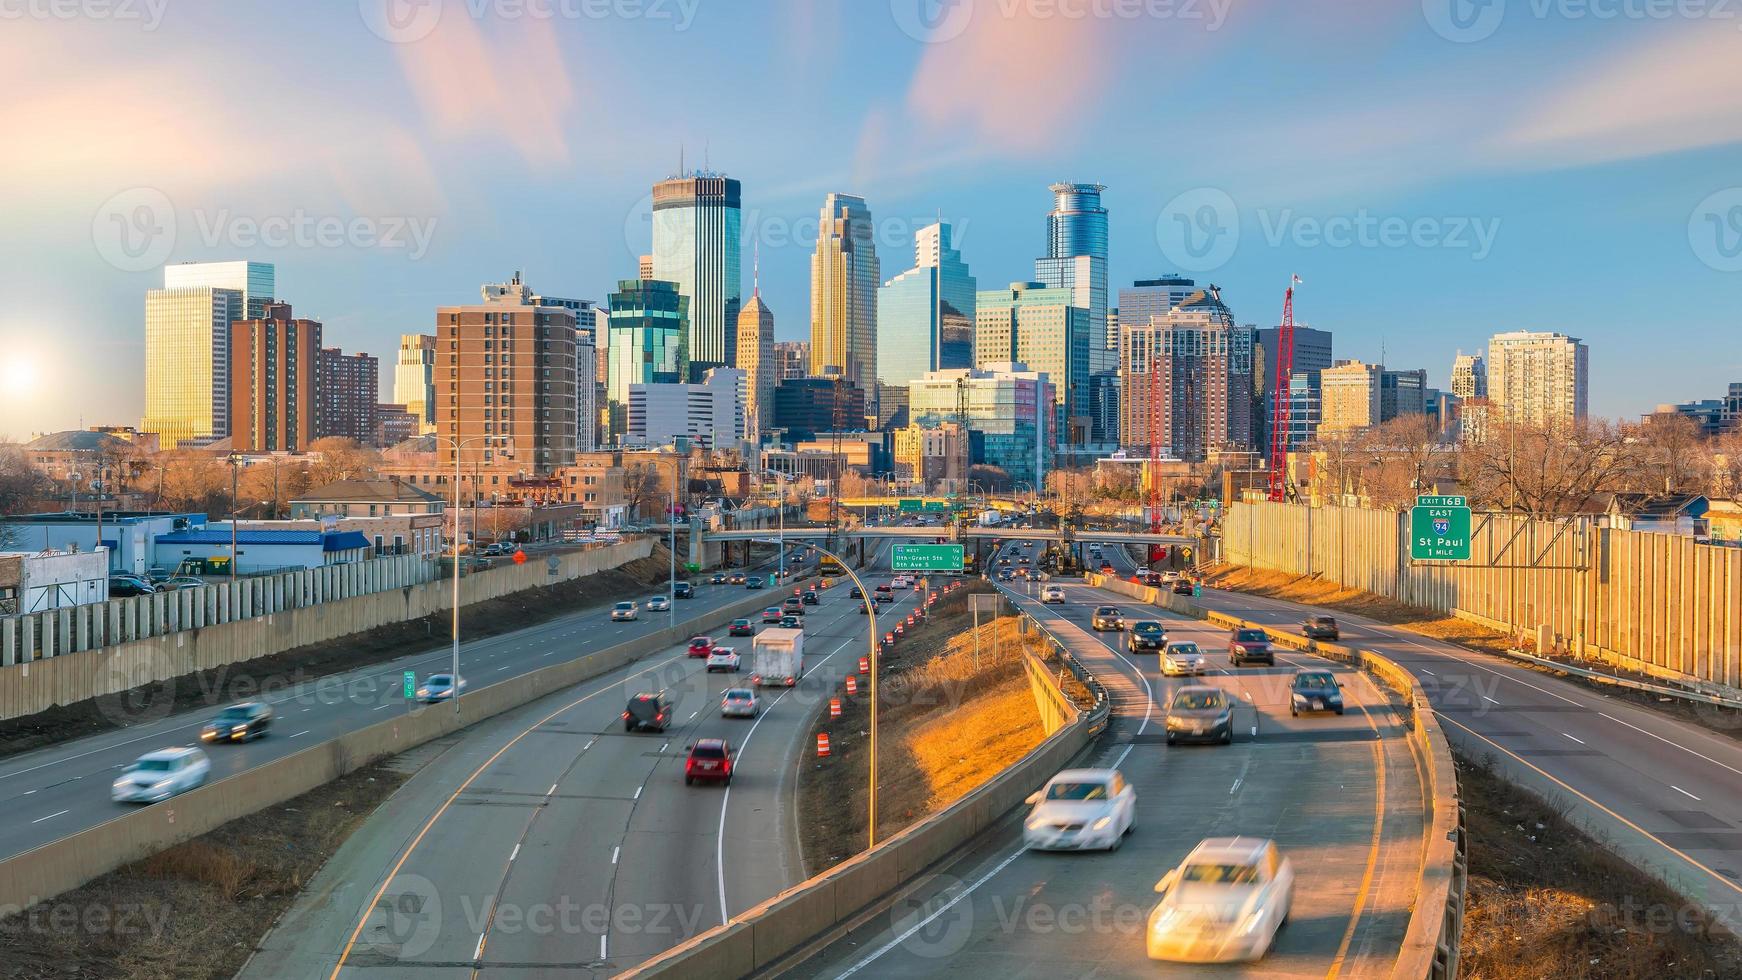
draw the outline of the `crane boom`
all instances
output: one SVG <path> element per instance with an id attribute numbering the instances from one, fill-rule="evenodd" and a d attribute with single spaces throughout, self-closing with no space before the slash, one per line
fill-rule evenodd
<path id="1" fill-rule="evenodd" d="M 1290 384 L 1292 371 L 1295 326 L 1292 302 L 1295 286 L 1302 281 L 1295 275 L 1286 291 L 1275 354 L 1275 379 L 1270 430 L 1270 452 L 1267 491 L 1269 501 L 1283 501 L 1286 496 L 1286 469 L 1287 463 Z"/>

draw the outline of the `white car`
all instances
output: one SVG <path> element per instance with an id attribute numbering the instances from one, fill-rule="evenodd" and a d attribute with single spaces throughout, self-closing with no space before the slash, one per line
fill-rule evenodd
<path id="1" fill-rule="evenodd" d="M 1029 848 L 1055 850 L 1116 849 L 1133 828 L 1136 792 L 1118 771 L 1107 769 L 1063 770 L 1053 777 L 1042 790 L 1026 798 L 1032 809 L 1024 823 L 1024 845 Z"/>
<path id="2" fill-rule="evenodd" d="M 740 671 L 740 657 L 733 648 L 716 646 L 712 648 L 706 659 L 705 666 L 706 672 L 723 671 L 728 671 L 736 673 Z"/>
<path id="3" fill-rule="evenodd" d="M 1196 643 L 1191 641 L 1170 641 L 1166 646 L 1160 656 L 1160 670 L 1165 677 L 1202 675 L 1206 668 L 1206 657 Z"/>
<path id="4" fill-rule="evenodd" d="M 912 583 L 910 579 L 906 576 L 897 576 L 892 579 L 891 584 L 892 588 L 903 589 L 910 587 Z"/>
<path id="5" fill-rule="evenodd" d="M 755 718 L 759 712 L 759 700 L 753 688 L 730 688 L 723 693 L 721 704 L 721 717 L 742 717 Z"/>
<path id="6" fill-rule="evenodd" d="M 1054 603 L 1061 604 L 1066 601 L 1064 591 L 1061 586 L 1054 585 L 1050 585 L 1043 588 L 1041 592 L 1040 598 L 1043 603 Z"/>
<path id="7" fill-rule="evenodd" d="M 433 703 L 450 699 L 466 689 L 467 683 L 463 677 L 456 682 L 453 675 L 443 673 L 431 675 L 417 690 L 417 700 L 426 703 Z"/>
<path id="8" fill-rule="evenodd" d="M 627 621 L 633 621 L 638 619 L 638 608 L 635 602 L 629 601 L 623 601 L 615 604 L 609 616 L 612 622 Z"/>
<path id="9" fill-rule="evenodd" d="M 1151 959 L 1202 963 L 1260 959 L 1269 949 L 1279 928 L 1288 920 L 1295 878 L 1292 866 L 1273 841 L 1259 838 L 1210 838 L 1199 843 L 1178 867 L 1164 876 L 1154 889 L 1163 896 L 1150 915 L 1146 931 L 1147 954 Z"/>
<path id="10" fill-rule="evenodd" d="M 1162 575 L 1162 583 L 1171 584 L 1178 581 L 1181 577 L 1179 572 L 1175 570 L 1167 570 Z"/>
<path id="11" fill-rule="evenodd" d="M 671 607 L 669 597 L 665 596 L 653 596 L 648 599 L 646 605 L 647 610 L 651 612 L 658 612 L 669 611 Z"/>
<path id="12" fill-rule="evenodd" d="M 202 785 L 210 775 L 210 763 L 205 753 L 198 748 L 180 747 L 148 753 L 126 768 L 112 784 L 112 801 L 117 802 L 132 802 L 149 803 L 161 801 Z"/>

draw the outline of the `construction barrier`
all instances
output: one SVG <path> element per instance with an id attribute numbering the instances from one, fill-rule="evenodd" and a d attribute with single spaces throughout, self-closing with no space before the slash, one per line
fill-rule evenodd
<path id="1" fill-rule="evenodd" d="M 818 733 L 816 740 L 816 753 L 818 757 L 827 757 L 831 755 L 830 741 L 828 733 Z"/>

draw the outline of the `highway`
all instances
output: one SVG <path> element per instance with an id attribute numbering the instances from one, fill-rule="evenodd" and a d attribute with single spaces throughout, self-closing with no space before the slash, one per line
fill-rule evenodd
<path id="1" fill-rule="evenodd" d="M 747 684 L 747 675 L 710 674 L 680 646 L 490 720 L 430 751 L 411 780 L 336 854 L 250 961 L 242 977 L 566 977 L 611 975 L 715 925 L 804 878 L 793 803 L 797 766 L 810 758 L 809 715 L 865 653 L 867 623 L 843 578 L 811 608 L 806 623 L 807 674 L 795 689 L 762 688 L 762 715 L 756 720 L 719 717 L 722 690 Z M 725 737 L 734 748 L 737 768 L 730 787 L 683 784 L 686 745 L 705 737 Z M 674 699 L 676 724 L 664 733 L 624 733 L 619 716 L 630 695 L 661 689 Z M 750 638 L 726 638 L 724 621 L 710 632 L 748 657 Z M 905 613 L 915 605 L 911 591 L 884 611 Z"/>
<path id="2" fill-rule="evenodd" d="M 1116 707 L 1110 731 L 1080 764 L 1120 768 L 1138 791 L 1136 830 L 1117 853 L 1037 853 L 1023 850 L 1019 815 L 1002 821 L 939 873 L 921 879 L 896 907 L 839 938 L 788 975 L 813 978 L 965 976 L 1009 979 L 1095 976 L 1344 977 L 1388 975 L 1411 912 L 1425 829 L 1420 782 L 1400 720 L 1378 688 L 1358 673 L 1334 666 L 1350 704 L 1345 716 L 1290 717 L 1285 686 L 1294 666 L 1327 666 L 1314 658 L 1279 654 L 1277 667 L 1227 668 L 1226 632 L 1199 622 L 1160 615 L 1171 639 L 1194 639 L 1207 651 L 1212 669 L 1206 679 L 1238 700 L 1233 746 L 1166 746 L 1162 737 L 1164 704 L 1186 680 L 1161 677 L 1156 654 L 1124 655 L 1125 633 L 1091 633 L 1088 614 L 1101 603 L 1136 612 L 1122 597 L 1062 578 L 1067 604 L 1042 606 L 1013 587 L 1018 603 L 1048 625 L 1107 687 Z M 1143 928 L 1156 899 L 1152 886 L 1202 838 L 1245 834 L 1276 839 L 1299 875 L 1291 919 L 1267 957 L 1253 964 L 1205 967 L 1153 962 L 1146 957 Z"/>
<path id="3" fill-rule="evenodd" d="M 0 860 L 108 821 L 123 811 L 110 800 L 110 784 L 120 770 L 146 752 L 178 745 L 198 745 L 200 729 L 219 709 L 203 708 L 154 719 L 134 719 L 127 727 L 0 759 L 0 810 L 9 818 L 0 824 Z M 454 710 L 452 705 L 420 705 L 403 697 L 403 672 L 414 671 L 419 679 L 450 670 L 450 651 L 437 638 L 426 652 L 282 688 L 264 687 L 260 697 L 272 705 L 276 716 L 270 736 L 244 744 L 206 746 L 214 781 L 304 749 L 317 742 L 382 721 L 396 712 Z M 642 612 L 640 622 L 610 623 L 607 605 L 558 617 L 540 625 L 461 644 L 461 673 L 472 691 L 624 641 L 664 619 L 666 614 Z M 699 575 L 695 598 L 674 603 L 677 615 L 687 617 L 745 597 L 745 586 L 711 586 Z M 632 596 L 644 605 L 649 595 Z M 778 592 L 765 590 L 777 604 Z"/>

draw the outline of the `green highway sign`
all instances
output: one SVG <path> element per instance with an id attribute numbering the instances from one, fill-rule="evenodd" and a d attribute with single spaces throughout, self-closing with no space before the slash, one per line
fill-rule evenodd
<path id="1" fill-rule="evenodd" d="M 960 544 L 894 544 L 891 567 L 893 571 L 942 572 L 961 572 L 964 567 L 964 546 Z"/>
<path id="2" fill-rule="evenodd" d="M 1410 517 L 1410 558 L 1415 561 L 1469 561 L 1471 554 L 1471 511 L 1464 496 L 1420 495 Z"/>
<path id="3" fill-rule="evenodd" d="M 414 671 L 403 671 L 403 689 L 405 698 L 410 699 L 414 696 L 415 690 L 416 676 Z"/>
<path id="4" fill-rule="evenodd" d="M 944 500 L 925 500 L 922 505 L 922 509 L 928 511 L 944 511 L 949 509 L 949 503 Z"/>
<path id="5" fill-rule="evenodd" d="M 922 509 L 923 500 L 916 498 L 901 498 L 898 502 L 899 510 L 905 513 L 916 512 Z"/>

